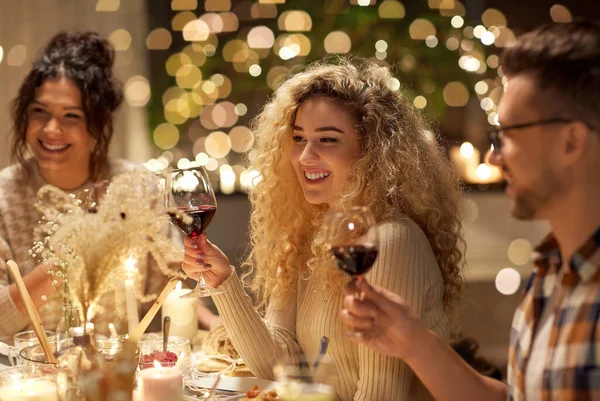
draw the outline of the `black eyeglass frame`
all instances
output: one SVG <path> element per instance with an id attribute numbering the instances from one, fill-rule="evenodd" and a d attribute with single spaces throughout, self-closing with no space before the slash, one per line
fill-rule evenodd
<path id="1" fill-rule="evenodd" d="M 538 121 L 531 122 L 506 126 L 497 125 L 492 128 L 488 129 L 489 140 L 492 145 L 494 149 L 494 152 L 498 153 L 502 146 L 502 141 L 499 134 L 503 131 L 527 128 L 540 125 L 546 125 L 559 123 L 566 124 L 576 121 L 578 121 L 574 119 L 560 118 L 551 118 Z"/>

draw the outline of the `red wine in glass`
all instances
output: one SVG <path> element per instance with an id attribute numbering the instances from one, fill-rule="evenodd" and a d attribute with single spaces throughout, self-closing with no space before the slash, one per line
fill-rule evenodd
<path id="1" fill-rule="evenodd" d="M 207 171 L 202 167 L 198 166 L 185 169 L 176 169 L 168 170 L 164 173 L 166 193 L 165 204 L 171 223 L 180 229 L 186 236 L 197 237 L 205 230 L 215 215 L 217 208 L 216 198 Z M 224 289 L 210 287 L 205 281 L 203 273 L 200 272 L 196 287 L 190 292 L 181 296 L 182 298 L 195 297 L 205 297 L 223 293 Z M 204 267 L 210 267 L 206 263 Z"/>
<path id="2" fill-rule="evenodd" d="M 348 274 L 355 278 L 359 277 L 368 272 L 376 260 L 378 253 L 378 248 L 374 246 L 362 245 L 334 245 L 330 248 L 332 253 L 336 259 L 337 266 Z"/>
<path id="3" fill-rule="evenodd" d="M 371 269 L 378 255 L 379 240 L 374 217 L 367 207 L 356 206 L 344 211 L 330 211 L 325 217 L 324 222 L 326 247 L 328 247 L 337 266 L 352 278 L 356 290 L 354 295 L 356 299 L 361 299 L 363 295 L 359 283 L 363 280 L 363 275 Z M 361 337 L 366 334 L 359 331 L 349 331 L 348 335 L 355 337 Z"/>
<path id="4" fill-rule="evenodd" d="M 199 236 L 207 227 L 216 213 L 216 206 L 208 205 L 204 205 L 196 208 L 179 208 L 177 213 L 169 213 L 171 223 L 177 227 L 186 235 L 191 235 L 195 237 Z M 185 222 L 180 213 L 184 213 L 191 218 L 191 222 Z"/>

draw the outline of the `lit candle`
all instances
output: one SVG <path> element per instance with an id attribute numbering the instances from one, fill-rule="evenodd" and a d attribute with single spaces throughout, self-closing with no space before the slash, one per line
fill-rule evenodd
<path id="1" fill-rule="evenodd" d="M 142 370 L 138 373 L 138 393 L 139 399 L 146 401 L 161 401 L 165 400 L 174 401 L 182 401 L 184 384 L 182 372 L 176 368 L 163 368 L 156 360 L 154 362 L 155 367 Z"/>
<path id="2" fill-rule="evenodd" d="M 131 255 L 125 262 L 128 277 L 125 281 L 126 308 L 128 320 L 128 331 L 131 335 L 139 323 L 139 319 L 137 303 L 134 290 L 134 284 L 133 275 L 135 271 L 135 260 Z"/>
<path id="3" fill-rule="evenodd" d="M 115 327 L 113 323 L 112 322 L 108 324 L 110 335 L 111 338 L 115 338 L 118 337 L 118 334 Z"/>
<path id="4" fill-rule="evenodd" d="M 48 380 L 41 380 L 15 379 L 14 383 L 1 387 L 0 388 L 0 400 L 21 401 L 58 401 L 56 384 Z"/>
<path id="5" fill-rule="evenodd" d="M 457 171 L 461 178 L 470 181 L 470 179 L 475 173 L 475 171 L 480 161 L 480 153 L 478 149 L 474 148 L 472 144 L 468 142 L 464 142 L 460 147 L 454 145 L 450 150 L 450 155 Z"/>
<path id="6" fill-rule="evenodd" d="M 179 298 L 183 295 L 189 292 L 189 289 L 182 289 L 182 284 L 178 281 L 176 288 L 169 294 L 162 307 L 162 311 L 163 321 L 165 316 L 169 316 L 171 320 L 170 335 L 175 336 L 183 337 L 192 341 L 198 330 L 197 309 L 199 298 Z"/>

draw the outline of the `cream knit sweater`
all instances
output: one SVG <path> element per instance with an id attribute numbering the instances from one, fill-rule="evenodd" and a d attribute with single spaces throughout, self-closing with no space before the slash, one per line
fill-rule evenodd
<path id="1" fill-rule="evenodd" d="M 7 270 L 6 261 L 11 259 L 16 261 L 23 276 L 36 268 L 35 262 L 28 253 L 34 243 L 34 230 L 41 216 L 34 207 L 37 191 L 47 183 L 42 177 L 34 160 L 30 159 L 27 163 L 32 167 L 33 175 L 29 180 L 23 180 L 17 173 L 17 166 L 10 166 L 0 171 L 0 337 L 0 341 L 12 343 L 12 336 L 16 333 L 28 329 L 28 318 L 17 309 L 9 294 L 7 286 L 13 282 Z M 116 291 L 105 295 L 101 302 L 105 309 L 95 321 L 97 332 L 108 334 L 108 323 L 113 322 L 119 333 L 127 333 L 126 319 L 118 312 L 124 310 L 124 300 L 123 291 Z M 54 330 L 62 315 L 62 303 L 56 292 L 47 295 L 47 300 L 38 312 L 46 329 Z M 157 293 L 161 291 L 167 280 L 153 263 L 138 265 L 146 283 L 146 293 Z M 99 180 L 106 180 L 125 172 L 141 167 L 127 161 L 114 159 L 109 161 L 108 168 L 102 174 Z M 78 194 L 91 185 L 89 183 L 74 193 Z M 160 326 L 153 328 L 158 330 Z"/>
<path id="2" fill-rule="evenodd" d="M 262 378 L 273 379 L 272 369 L 284 353 L 302 351 L 312 361 L 318 353 L 321 336 L 328 336 L 330 340 L 327 355 L 336 367 L 338 377 L 336 387 L 338 398 L 343 401 L 357 400 L 392 401 L 414 400 L 419 401 L 432 399 L 428 392 L 404 362 L 372 352 L 363 346 L 352 343 L 344 336 L 347 329 L 338 317 L 343 301 L 341 292 L 326 290 L 323 279 L 299 280 L 295 298 L 289 301 L 284 309 L 280 307 L 282 299 L 273 298 L 263 319 L 257 312 L 250 298 L 245 292 L 237 275 L 233 273 L 221 286 L 227 292 L 213 297 L 228 334 L 234 346 L 254 374 Z M 376 263 L 366 277 L 369 282 L 383 287 L 404 297 L 416 313 L 437 333 L 443 338 L 448 339 L 448 321 L 442 305 L 443 289 L 443 279 L 429 242 L 420 228 L 411 219 L 403 219 L 379 224 L 380 248 Z"/>

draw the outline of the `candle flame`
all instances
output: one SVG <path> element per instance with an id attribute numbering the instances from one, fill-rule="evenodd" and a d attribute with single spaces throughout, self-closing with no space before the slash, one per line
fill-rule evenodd
<path id="1" fill-rule="evenodd" d="M 160 371 L 162 369 L 162 365 L 156 360 L 154 360 L 153 363 L 155 367 L 156 368 Z"/>
<path id="2" fill-rule="evenodd" d="M 178 281 L 175 288 L 177 290 L 181 290 L 182 288 L 182 282 L 180 281 Z"/>
<path id="3" fill-rule="evenodd" d="M 108 326 L 109 328 L 110 334 L 111 332 L 111 337 L 118 337 L 118 334 L 116 330 L 115 326 L 111 321 Z"/>
<path id="4" fill-rule="evenodd" d="M 131 278 L 135 272 L 136 270 L 136 259 L 132 256 L 134 255 L 130 255 L 126 260 L 125 263 L 125 267 L 128 277 Z"/>

